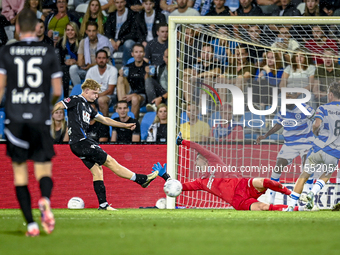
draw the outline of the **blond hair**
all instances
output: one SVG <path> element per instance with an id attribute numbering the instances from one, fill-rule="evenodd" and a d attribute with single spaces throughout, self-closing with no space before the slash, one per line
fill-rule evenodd
<path id="1" fill-rule="evenodd" d="M 81 84 L 81 88 L 83 91 L 88 88 L 89 89 L 93 90 L 97 90 L 98 88 L 101 89 L 101 85 L 96 81 L 92 79 L 86 79 L 82 85 Z"/>
<path id="2" fill-rule="evenodd" d="M 159 123 L 160 121 L 160 120 L 157 114 L 158 114 L 159 110 L 162 108 L 166 108 L 167 111 L 167 105 L 164 103 L 162 103 L 157 106 L 156 115 L 153 123 Z"/>
<path id="3" fill-rule="evenodd" d="M 66 33 L 67 26 L 71 26 L 74 30 L 75 31 L 75 35 L 76 39 L 75 42 L 76 48 L 75 46 L 75 51 L 77 51 L 79 44 L 79 29 L 78 25 L 74 22 L 70 21 L 72 22 L 70 22 L 66 25 L 64 34 L 62 40 L 62 48 L 65 49 L 66 49 L 67 40 L 68 40 Z"/>
<path id="4" fill-rule="evenodd" d="M 64 110 L 58 109 L 54 111 L 53 110 L 51 118 L 52 122 L 51 126 L 50 127 L 51 131 L 51 135 L 53 138 L 54 139 L 56 138 L 55 121 L 53 117 L 53 115 L 56 111 L 61 110 L 63 113 L 64 119 L 62 120 L 61 129 L 61 133 L 62 135 L 65 131 L 67 126 L 65 118 L 65 114 Z"/>

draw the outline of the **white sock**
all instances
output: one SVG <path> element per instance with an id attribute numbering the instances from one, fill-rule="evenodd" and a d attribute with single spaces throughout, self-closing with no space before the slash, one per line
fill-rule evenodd
<path id="1" fill-rule="evenodd" d="M 103 208 L 106 207 L 107 204 L 108 206 L 108 202 L 103 202 L 105 203 L 101 203 L 100 206 L 101 207 Z"/>
<path id="2" fill-rule="evenodd" d="M 35 222 L 31 222 L 33 223 L 29 223 L 27 226 L 27 230 L 30 231 L 34 229 L 39 229 L 39 227 L 37 223 Z"/>
<path id="3" fill-rule="evenodd" d="M 271 175 L 271 180 L 274 180 L 278 182 L 281 176 L 281 173 L 277 173 L 273 172 Z"/>
<path id="4" fill-rule="evenodd" d="M 276 193 L 275 191 L 270 190 L 269 195 L 270 193 L 269 202 L 270 204 L 274 204 Z"/>
<path id="5" fill-rule="evenodd" d="M 311 191 L 312 193 L 313 191 L 314 195 L 318 193 L 325 185 L 325 182 L 324 181 L 319 179 L 314 185 Z"/>
<path id="6" fill-rule="evenodd" d="M 293 191 L 292 192 L 290 196 L 292 198 L 289 200 L 288 205 L 289 206 L 295 207 L 299 198 L 301 194 L 297 193 Z"/>
<path id="7" fill-rule="evenodd" d="M 134 173 L 132 177 L 130 179 L 131 181 L 135 181 L 136 179 L 136 174 Z"/>

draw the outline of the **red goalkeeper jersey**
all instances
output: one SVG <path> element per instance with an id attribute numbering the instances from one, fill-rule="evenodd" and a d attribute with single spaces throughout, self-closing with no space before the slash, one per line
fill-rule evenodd
<path id="1" fill-rule="evenodd" d="M 260 192 L 255 189 L 252 184 L 253 179 L 243 178 L 215 178 L 214 179 L 212 175 L 210 178 L 198 179 L 191 182 L 187 182 L 183 184 L 183 191 L 189 191 L 204 190 L 215 195 L 219 197 L 223 200 L 230 204 L 237 210 L 249 210 L 250 205 L 253 203 L 258 202 L 257 198 L 266 192 Z"/>

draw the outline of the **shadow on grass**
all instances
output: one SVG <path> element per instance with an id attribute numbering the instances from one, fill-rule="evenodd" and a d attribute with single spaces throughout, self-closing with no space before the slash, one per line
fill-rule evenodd
<path id="1" fill-rule="evenodd" d="M 8 235 L 17 236 L 24 236 L 25 234 L 25 232 L 20 230 L 14 230 L 12 231 L 0 231 L 0 234 Z"/>

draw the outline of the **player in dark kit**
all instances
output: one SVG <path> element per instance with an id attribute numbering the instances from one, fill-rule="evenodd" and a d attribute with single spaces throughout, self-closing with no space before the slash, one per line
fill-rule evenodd
<path id="1" fill-rule="evenodd" d="M 268 188 L 286 195 L 290 195 L 291 191 L 281 184 L 275 181 L 265 178 L 242 178 L 234 174 L 227 176 L 229 178 L 215 178 L 217 166 L 222 167 L 227 165 L 215 154 L 204 148 L 199 144 L 185 140 L 183 140 L 180 133 L 176 140 L 177 145 L 183 145 L 189 148 L 195 149 L 199 153 L 196 160 L 196 166 L 210 170 L 209 175 L 190 182 L 182 183 L 183 191 L 189 191 L 204 190 L 219 197 L 223 200 L 230 204 L 237 210 L 268 211 L 281 211 L 287 208 L 287 205 L 276 205 L 268 204 L 258 201 L 257 198 L 264 194 Z M 166 171 L 166 166 L 162 167 L 160 163 L 154 165 L 153 169 L 159 172 L 159 174 L 165 181 L 170 178 Z M 295 210 L 302 210 L 304 208 L 296 206 Z"/>
<path id="2" fill-rule="evenodd" d="M 106 191 L 103 180 L 103 170 L 101 164 L 107 167 L 120 177 L 134 181 L 145 188 L 157 177 L 159 171 L 149 174 L 149 175 L 137 174 L 122 166 L 113 158 L 100 148 L 95 141 L 87 137 L 87 132 L 91 119 L 95 120 L 109 126 L 125 128 L 133 130 L 136 127 L 134 123 L 121 123 L 101 115 L 91 107 L 90 103 L 97 99 L 100 92 L 101 85 L 92 79 L 87 79 L 82 85 L 82 94 L 67 98 L 55 105 L 54 111 L 67 108 L 68 112 L 68 121 L 69 141 L 70 147 L 73 153 L 82 160 L 86 167 L 92 172 L 94 189 L 97 195 L 99 203 L 99 210 L 116 210 L 108 204 L 106 197 Z"/>
<path id="3" fill-rule="evenodd" d="M 50 132 L 50 103 L 51 83 L 53 88 L 53 105 L 62 93 L 62 73 L 53 47 L 38 41 L 35 35 L 35 30 L 37 23 L 36 15 L 31 9 L 25 9 L 19 13 L 16 24 L 16 30 L 20 36 L 20 42 L 1 47 L 0 54 L 0 100 L 2 99 L 6 86 L 5 109 L 6 118 L 5 123 L 5 132 L 7 139 L 7 155 L 11 156 L 17 198 L 24 216 L 28 224 L 26 236 L 36 236 L 40 234 L 38 224 L 32 220 L 31 199 L 28 187 L 28 181 L 27 160 L 33 160 L 36 180 L 40 183 L 41 197 L 38 203 L 41 214 L 42 226 L 48 234 L 53 231 L 55 223 L 54 217 L 50 207 L 50 198 L 53 185 L 52 178 L 52 167 L 51 160 L 54 155 L 53 142 Z"/>

